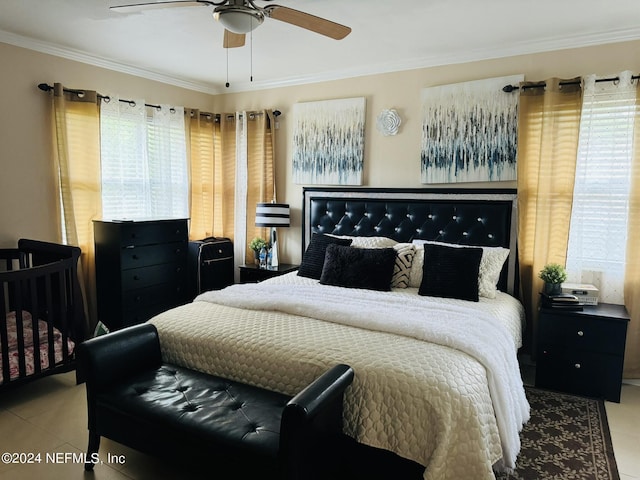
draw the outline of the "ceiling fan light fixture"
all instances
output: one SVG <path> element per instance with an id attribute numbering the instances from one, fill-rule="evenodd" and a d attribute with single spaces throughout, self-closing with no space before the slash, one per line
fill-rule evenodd
<path id="1" fill-rule="evenodd" d="M 250 32 L 259 26 L 264 20 L 264 14 L 260 11 L 240 6 L 227 5 L 214 8 L 213 17 L 222 24 L 225 28 L 231 32 L 239 34 L 245 34 Z"/>

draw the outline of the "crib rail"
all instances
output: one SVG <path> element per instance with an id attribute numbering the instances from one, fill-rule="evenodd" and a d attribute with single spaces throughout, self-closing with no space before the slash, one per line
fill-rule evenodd
<path id="1" fill-rule="evenodd" d="M 84 339 L 84 308 L 77 273 L 80 248 L 24 239 L 19 242 L 17 249 L 0 249 L 0 345 L 2 365 L 2 386 L 31 377 L 37 377 L 48 373 L 56 367 L 55 341 L 60 341 L 62 358 L 58 365 L 71 365 L 74 356 L 67 347 L 69 338 L 77 344 Z M 10 355 L 18 355 L 18 376 L 11 379 Z M 28 375 L 26 359 L 28 349 L 32 349 L 33 363 L 33 373 Z M 9 336 L 9 324 L 15 324 L 15 335 Z M 46 355 L 45 362 L 41 361 L 41 355 Z M 59 331 L 59 340 L 53 333 Z M 46 347 L 41 353 L 41 347 Z"/>

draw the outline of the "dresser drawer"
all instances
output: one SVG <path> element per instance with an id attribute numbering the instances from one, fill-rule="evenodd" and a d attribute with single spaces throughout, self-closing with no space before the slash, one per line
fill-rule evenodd
<path id="1" fill-rule="evenodd" d="M 149 245 L 161 243 L 168 243 L 182 241 L 187 235 L 187 224 L 186 220 L 170 220 L 166 221 L 152 223 L 140 222 L 134 222 L 123 224 L 120 230 L 120 242 L 122 247 L 142 245 Z"/>
<path id="2" fill-rule="evenodd" d="M 176 242 L 164 244 L 123 248 L 121 256 L 121 267 L 123 270 L 159 264 L 172 263 L 183 263 L 187 255 L 187 242 Z"/>
<path id="3" fill-rule="evenodd" d="M 174 305 L 185 303 L 185 288 L 183 283 L 177 282 L 170 282 L 137 289 L 124 292 L 123 297 L 123 306 L 125 311 L 145 308 L 160 303 L 170 303 Z"/>
<path id="4" fill-rule="evenodd" d="M 550 344 L 570 349 L 589 350 L 595 352 L 615 354 L 619 355 L 624 349 L 626 334 L 626 323 L 590 317 L 572 317 L 553 314 L 545 314 L 544 320 L 540 322 L 540 341 L 543 348 Z"/>
<path id="5" fill-rule="evenodd" d="M 125 310 L 122 320 L 122 326 L 125 327 L 142 323 L 161 313 L 177 306 L 177 305 L 167 301 L 161 301 L 161 302 L 129 310 Z"/>
<path id="6" fill-rule="evenodd" d="M 103 321 L 112 331 L 126 326 L 144 322 L 158 313 L 188 302 L 188 219 L 166 219 L 131 221 L 115 221 L 94 220 L 94 230 L 98 321 Z"/>
<path id="7" fill-rule="evenodd" d="M 169 282 L 184 283 L 186 280 L 186 265 L 178 263 L 173 263 L 169 264 L 164 264 L 156 265 L 134 269 L 124 270 L 121 273 L 122 283 L 122 291 L 124 292 Z"/>

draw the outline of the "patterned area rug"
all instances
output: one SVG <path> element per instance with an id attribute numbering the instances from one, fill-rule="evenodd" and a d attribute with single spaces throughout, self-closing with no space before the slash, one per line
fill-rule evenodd
<path id="1" fill-rule="evenodd" d="M 526 387 L 526 394 L 531 406 L 531 419 L 520 434 L 522 446 L 518 459 L 516 471 L 510 474 L 499 474 L 497 480 L 535 480 L 544 479 L 579 480 L 620 480 L 612 446 L 605 408 L 603 401 Z"/>

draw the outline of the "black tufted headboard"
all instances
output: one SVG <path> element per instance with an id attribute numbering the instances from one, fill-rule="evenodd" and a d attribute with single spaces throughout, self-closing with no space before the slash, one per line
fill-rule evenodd
<path id="1" fill-rule="evenodd" d="M 354 236 L 386 236 L 401 242 L 409 242 L 415 239 L 421 239 L 480 246 L 502 246 L 510 249 L 510 254 L 502 273 L 499 288 L 513 295 L 517 290 L 517 262 L 516 239 L 517 198 L 515 189 L 438 189 L 322 188 L 306 187 L 303 191 L 303 250 L 307 246 L 312 233 L 325 233 Z"/>

